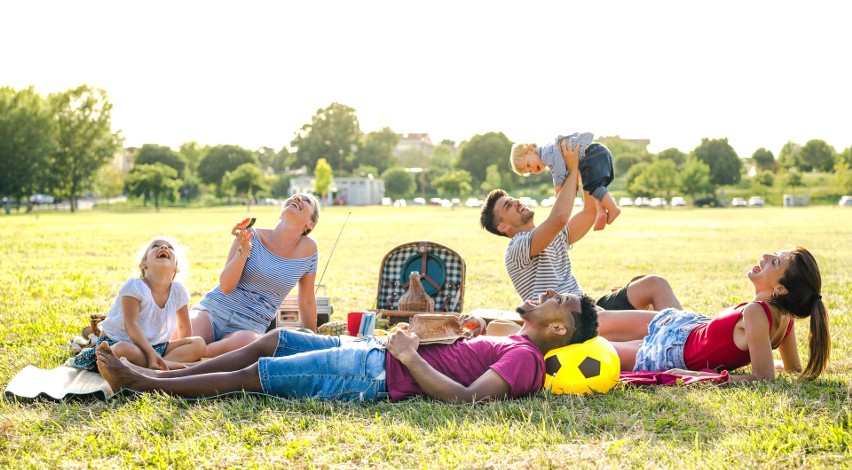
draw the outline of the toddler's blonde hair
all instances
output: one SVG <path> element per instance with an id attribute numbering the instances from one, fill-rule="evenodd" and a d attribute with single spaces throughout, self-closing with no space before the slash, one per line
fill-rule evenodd
<path id="1" fill-rule="evenodd" d="M 527 154 L 532 151 L 531 148 L 535 148 L 536 144 L 524 143 L 517 143 L 512 148 L 510 158 L 510 167 L 515 173 L 524 176 L 529 176 L 530 173 L 522 170 L 521 169 Z"/>

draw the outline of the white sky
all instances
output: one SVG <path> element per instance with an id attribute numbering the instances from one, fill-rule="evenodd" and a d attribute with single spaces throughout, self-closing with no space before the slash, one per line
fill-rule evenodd
<path id="1" fill-rule="evenodd" d="M 842 1 L 582 1 L 336 1 L 79 1 L 1 0 L 0 5 L 0 84 L 20 89 L 32 85 L 44 95 L 86 84 L 105 89 L 113 105 L 113 124 L 131 146 L 153 143 L 175 147 L 190 139 L 203 144 L 236 144 L 250 149 L 288 146 L 296 131 L 320 109 L 336 101 L 355 108 L 364 133 L 388 125 L 398 133 L 428 132 L 434 143 L 446 138 L 460 142 L 480 133 L 502 131 L 513 141 L 546 141 L 561 133 L 588 130 L 599 136 L 651 139 L 651 152 L 676 147 L 688 153 L 705 137 L 727 139 L 742 158 L 763 146 L 777 154 L 785 142 L 824 139 L 839 151 L 852 145 L 852 43 L 848 31 L 852 8 Z"/>

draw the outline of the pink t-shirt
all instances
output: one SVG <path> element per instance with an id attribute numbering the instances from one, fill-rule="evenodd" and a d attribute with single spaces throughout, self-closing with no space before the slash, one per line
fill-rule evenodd
<path id="1" fill-rule="evenodd" d="M 461 340 L 449 345 L 437 344 L 419 346 L 418 352 L 423 359 L 438 371 L 465 386 L 469 386 L 489 369 L 493 369 L 509 384 L 511 397 L 522 397 L 542 389 L 545 371 L 543 355 L 533 343 L 525 336 L 496 337 L 492 336 L 480 336 L 469 340 Z M 388 352 L 386 362 L 386 374 L 388 391 L 391 399 L 397 401 L 419 395 L 425 394 L 408 370 Z"/>

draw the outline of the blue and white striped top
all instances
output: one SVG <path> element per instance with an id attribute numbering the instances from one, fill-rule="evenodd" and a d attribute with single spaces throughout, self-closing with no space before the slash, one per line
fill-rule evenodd
<path id="1" fill-rule="evenodd" d="M 582 290 L 572 271 L 571 262 L 568 253 L 571 247 L 568 242 L 569 238 L 569 232 L 567 226 L 561 230 L 550 244 L 541 252 L 535 256 L 530 255 L 532 237 L 533 232 L 523 232 L 515 235 L 511 240 L 504 256 L 505 265 L 510 278 L 517 292 L 522 299 L 538 301 L 538 296 L 548 289 L 552 289 L 558 293 L 571 293 L 582 296 Z"/>
<path id="2" fill-rule="evenodd" d="M 253 231 L 251 252 L 236 288 L 230 294 L 224 294 L 218 285 L 205 295 L 205 299 L 210 299 L 261 324 L 267 324 L 271 322 L 283 300 L 296 285 L 303 275 L 317 272 L 318 252 L 306 258 L 283 258 L 270 252 L 263 244 L 255 231 Z"/>

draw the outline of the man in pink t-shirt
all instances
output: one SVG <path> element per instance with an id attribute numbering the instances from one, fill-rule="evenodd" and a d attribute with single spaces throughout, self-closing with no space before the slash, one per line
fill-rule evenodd
<path id="1" fill-rule="evenodd" d="M 548 291 L 536 302 L 527 301 L 518 310 L 524 323 L 517 335 L 506 337 L 482 336 L 449 344 L 419 345 L 417 334 L 401 331 L 388 335 L 386 345 L 373 337 L 344 340 L 338 337 L 302 333 L 283 329 L 272 331 L 247 346 L 188 368 L 170 371 L 156 371 L 133 368 L 114 356 L 107 345 L 97 350 L 98 369 L 114 391 L 126 388 L 138 391 L 158 391 L 184 397 L 208 397 L 235 392 L 258 392 L 281 397 L 363 401 L 384 399 L 399 400 L 422 395 L 446 402 L 465 402 L 522 397 L 541 389 L 545 372 L 543 354 L 550 350 L 589 339 L 598 335 L 596 304 L 590 297 Z"/>

